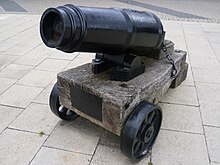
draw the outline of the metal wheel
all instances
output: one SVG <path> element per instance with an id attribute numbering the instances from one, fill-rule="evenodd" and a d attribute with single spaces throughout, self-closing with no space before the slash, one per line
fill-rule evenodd
<path id="1" fill-rule="evenodd" d="M 74 112 L 70 110 L 69 110 L 65 107 L 60 104 L 59 97 L 58 88 L 57 83 L 56 83 L 53 88 L 50 96 L 50 100 L 49 101 L 51 110 L 55 115 L 64 120 L 72 120 L 77 119 L 75 118 L 79 116 Z"/>
<path id="2" fill-rule="evenodd" d="M 161 108 L 153 104 L 143 101 L 136 107 L 135 108 L 124 124 L 124 127 L 122 128 L 121 137 L 121 145 L 120 143 L 122 153 L 133 160 L 139 160 L 145 156 L 151 149 L 156 139 L 159 132 L 162 120 L 162 112 Z"/>

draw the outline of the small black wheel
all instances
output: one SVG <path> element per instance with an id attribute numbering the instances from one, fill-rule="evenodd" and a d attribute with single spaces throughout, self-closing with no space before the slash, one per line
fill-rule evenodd
<path id="1" fill-rule="evenodd" d="M 73 120 L 77 118 L 79 116 L 76 113 L 70 110 L 69 110 L 65 107 L 60 104 L 59 97 L 57 82 L 54 86 L 50 95 L 50 97 L 49 101 L 51 110 L 55 115 L 64 120 Z"/>
<path id="2" fill-rule="evenodd" d="M 160 107 L 148 102 L 142 101 L 133 111 L 127 119 L 122 129 L 121 134 L 121 140 L 120 145 L 122 153 L 133 160 L 137 161 L 143 158 L 151 149 L 158 135 L 160 128 L 162 120 L 162 111 Z"/>

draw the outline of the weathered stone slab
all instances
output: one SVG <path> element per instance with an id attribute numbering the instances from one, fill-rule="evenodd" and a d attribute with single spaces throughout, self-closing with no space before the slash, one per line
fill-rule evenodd
<path id="1" fill-rule="evenodd" d="M 121 130 L 124 122 L 127 117 L 132 111 L 141 101 L 145 100 L 153 103 L 157 103 L 165 93 L 170 86 L 174 79 L 171 76 L 172 67 L 166 58 L 159 60 L 148 58 L 143 58 L 146 68 L 145 72 L 137 77 L 127 82 L 113 81 L 109 79 L 110 75 L 110 70 L 96 75 L 94 75 L 91 70 L 91 64 L 87 64 L 62 72 L 58 74 L 58 86 L 60 94 L 60 100 L 62 105 L 74 111 L 83 117 L 84 117 L 106 129 L 118 135 L 120 135 Z M 73 107 L 71 101 L 71 88 L 74 86 L 80 87 L 81 90 L 86 93 L 92 94 L 102 99 L 102 120 L 98 120 L 83 112 Z M 182 51 L 172 52 L 172 57 L 177 67 L 178 73 L 179 75 L 176 77 L 186 77 L 179 74 L 185 74 L 187 66 L 185 62 L 186 58 L 186 52 Z M 182 78 L 178 79 L 178 85 L 184 79 Z"/>

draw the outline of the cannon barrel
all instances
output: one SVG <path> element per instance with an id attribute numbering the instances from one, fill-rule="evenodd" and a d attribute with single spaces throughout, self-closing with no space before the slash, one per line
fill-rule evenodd
<path id="1" fill-rule="evenodd" d="M 159 18 L 155 15 L 151 13 L 141 11 L 137 11 L 128 9 L 110 8 L 81 7 L 77 7 L 69 4 L 68 5 L 60 6 L 56 8 L 48 8 L 42 15 L 40 23 L 40 32 L 43 42 L 49 47 L 58 49 L 68 53 L 75 52 L 88 52 L 107 53 L 111 55 L 128 54 L 133 54 L 143 56 L 148 54 L 155 50 L 159 49 L 164 39 L 165 32 L 164 32 L 162 24 Z"/>

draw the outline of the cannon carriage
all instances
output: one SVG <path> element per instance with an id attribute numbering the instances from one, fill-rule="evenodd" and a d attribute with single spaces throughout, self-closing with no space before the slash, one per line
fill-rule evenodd
<path id="1" fill-rule="evenodd" d="M 77 116 L 81 116 L 95 123 L 121 137 L 121 151 L 128 157 L 134 160 L 139 160 L 145 156 L 151 149 L 156 139 L 160 129 L 162 120 L 162 110 L 157 104 L 169 87 L 176 87 L 186 78 L 188 66 L 186 62 L 186 52 L 178 50 L 174 50 L 174 44 L 170 41 L 164 40 L 165 34 L 162 24 L 159 18 L 153 14 L 141 11 L 137 11 L 128 9 L 77 7 L 73 5 L 65 5 L 55 8 L 49 8 L 43 13 L 40 24 L 40 31 L 43 42 L 49 47 L 57 49 L 67 53 L 76 52 L 95 52 L 96 56 L 91 63 L 87 64 L 59 73 L 57 77 L 57 81 L 52 90 L 50 97 L 50 107 L 53 113 L 63 120 L 75 120 Z"/>

